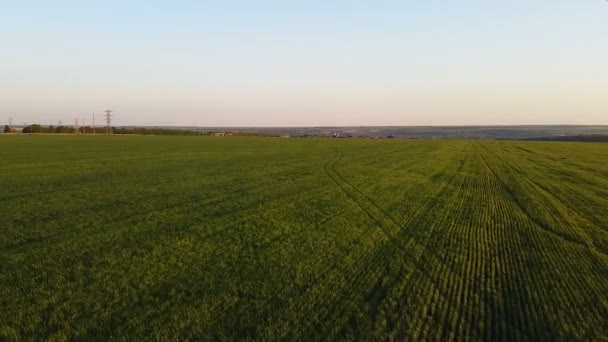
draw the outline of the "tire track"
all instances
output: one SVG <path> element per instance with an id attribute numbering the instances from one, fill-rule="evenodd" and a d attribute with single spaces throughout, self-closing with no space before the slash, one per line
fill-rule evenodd
<path id="1" fill-rule="evenodd" d="M 324 166 L 324 170 L 333 183 L 354 203 L 380 228 L 386 237 L 393 241 L 395 236 L 402 228 L 399 224 L 382 209 L 352 184 L 344 179 L 344 178 L 334 167 L 340 162 L 343 157 L 343 152 L 337 152 L 337 157 L 327 162 Z M 369 203 L 368 207 L 363 203 Z M 351 188 L 350 192 L 346 187 Z M 402 250 L 403 246 L 399 245 Z M 390 231 L 395 229 L 395 232 Z"/>
<path id="2" fill-rule="evenodd" d="M 484 162 L 486 166 L 498 181 L 504 191 L 512 202 L 534 223 L 543 230 L 552 234 L 566 241 L 586 247 L 590 247 L 588 245 L 576 239 L 572 236 L 563 233 L 552 228 L 545 222 L 536 217 L 533 212 L 521 202 L 516 193 L 498 174 L 490 165 L 483 153 L 475 146 L 475 148 Z M 503 160 L 499 158 L 500 160 L 504 162 Z"/>

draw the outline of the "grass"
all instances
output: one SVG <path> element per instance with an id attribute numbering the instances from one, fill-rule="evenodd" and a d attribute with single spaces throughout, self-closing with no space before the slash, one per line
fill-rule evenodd
<path id="1" fill-rule="evenodd" d="M 608 144 L 522 142 L 289 139 L 272 138 L 0 136 L 0 339 L 16 340 L 113 339 L 345 339 L 602 340 L 608 337 Z"/>

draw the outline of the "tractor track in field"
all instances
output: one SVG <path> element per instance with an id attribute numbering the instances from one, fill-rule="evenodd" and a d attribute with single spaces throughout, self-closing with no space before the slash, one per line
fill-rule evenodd
<path id="1" fill-rule="evenodd" d="M 400 225 L 394 219 L 389 220 L 398 230 L 392 235 L 375 215 L 373 208 L 367 209 L 365 205 L 365 199 L 369 200 L 371 206 L 376 204 L 347 180 L 334 168 L 343 158 L 343 152 L 337 152 L 336 157 L 328 161 L 325 166 L 325 171 L 333 182 L 368 216 L 378 225 L 382 232 L 389 240 L 386 246 L 374 254 L 374 261 L 370 261 L 369 266 L 364 267 L 352 277 L 353 287 L 343 291 L 338 297 L 349 298 L 356 294 L 357 289 L 363 292 L 363 283 L 369 273 L 368 268 L 386 258 L 387 248 L 394 248 L 402 251 L 409 261 L 408 265 L 396 276 L 391 277 L 387 284 L 380 287 L 364 288 L 368 293 L 368 297 L 373 298 L 379 296 L 377 306 L 373 311 L 379 310 L 383 298 L 387 295 L 386 291 L 404 281 L 403 288 L 410 288 L 414 270 L 424 275 L 431 271 L 419 260 L 428 248 L 428 239 L 425 244 L 416 242 L 416 237 L 408 234 L 406 227 L 415 227 L 423 223 L 425 218 L 428 213 L 438 208 L 441 204 L 433 200 L 450 191 L 450 187 L 463 167 L 464 163 L 460 163 L 452 177 L 421 204 L 415 214 Z M 345 308 L 334 307 L 325 314 L 325 319 L 345 314 Z M 377 208 L 376 214 L 384 216 L 388 215 L 381 208 Z M 410 250 L 412 243 L 419 246 Z M 447 170 L 442 170 L 441 174 L 445 174 Z"/>
<path id="2" fill-rule="evenodd" d="M 340 162 L 343 157 L 343 152 L 337 152 L 336 157 L 328 161 L 324 166 L 325 172 L 332 181 L 350 200 L 356 204 L 358 208 L 364 212 L 382 231 L 387 238 L 392 241 L 402 227 L 370 198 L 364 194 L 356 186 L 349 182 L 336 170 L 335 166 Z M 393 233 L 386 226 L 386 220 L 397 230 Z M 399 245 L 400 249 L 404 249 L 403 246 Z M 369 203 L 368 207 L 363 203 Z M 350 192 L 347 187 L 352 188 Z"/>
<path id="3" fill-rule="evenodd" d="M 421 223 L 426 215 L 437 207 L 439 203 L 433 202 L 433 198 L 441 197 L 447 190 L 447 185 L 442 186 L 433 196 L 425 201 L 420 206 L 415 215 L 406 220 L 401 224 L 394 219 L 384 210 L 358 188 L 342 176 L 336 169 L 336 165 L 341 161 L 344 155 L 342 151 L 337 151 L 335 158 L 329 160 L 324 166 L 324 170 L 333 183 L 364 213 L 373 221 L 392 244 L 405 253 L 415 263 L 416 267 L 420 267 L 424 270 L 423 266 L 416 261 L 420 258 L 413 254 L 405 247 L 415 240 L 413 236 L 406 236 L 404 229 L 408 226 L 415 226 Z M 425 249 L 427 245 L 420 245 L 421 249 Z M 457 171 L 461 170 L 463 166 L 461 163 Z M 454 181 L 453 177 L 450 182 Z"/>
<path id="4" fill-rule="evenodd" d="M 324 170 L 333 183 L 373 221 L 382 231 L 385 236 L 391 240 L 394 240 L 403 234 L 403 230 L 406 226 L 419 224 L 426 214 L 435 208 L 437 204 L 432 201 L 432 198 L 436 198 L 441 197 L 446 190 L 447 185 L 442 186 L 432 197 L 420 205 L 415 215 L 406 220 L 402 224 L 398 222 L 357 187 L 347 180 L 336 170 L 336 166 L 342 159 L 344 155 L 342 151 L 336 151 L 336 157 L 326 162 L 324 166 Z M 414 257 L 407 252 L 405 247 L 412 239 L 405 239 L 404 244 L 398 244 L 397 241 L 393 241 L 401 250 L 405 251 L 407 255 Z M 459 172 L 463 166 L 462 162 L 456 171 Z M 391 226 L 393 232 L 386 227 L 387 223 Z M 455 179 L 451 178 L 450 183 Z"/>
<path id="5" fill-rule="evenodd" d="M 566 234 L 558 232 L 555 229 L 551 228 L 545 223 L 535 218 L 531 217 L 531 214 L 518 201 L 517 204 L 526 214 L 529 217 L 543 229 L 556 235 L 563 239 L 581 246 L 592 249 L 606 256 L 608 254 L 605 246 L 598 245 L 585 229 L 575 232 L 583 235 L 583 240 L 580 241 Z M 583 214 L 574 208 L 570 208 L 570 202 L 564 201 L 561 197 L 557 195 L 538 181 L 524 176 L 524 180 L 544 196 L 553 200 L 575 213 L 580 217 L 588 221 L 590 220 L 583 215 Z M 520 172 L 518 170 L 501 156 L 485 147 L 484 148 L 487 152 L 492 154 L 497 158 L 508 168 L 514 172 Z M 551 208 L 559 212 L 555 205 L 551 205 Z M 594 219 L 592 224 L 599 224 Z M 482 157 L 485 162 L 485 158 L 482 154 Z"/>
<path id="6" fill-rule="evenodd" d="M 590 246 L 581 241 L 580 241 L 569 235 L 558 231 L 549 226 L 548 224 L 535 217 L 535 215 L 522 203 L 517 194 L 498 174 L 490 165 L 483 153 L 475 145 L 475 148 L 482 159 L 487 168 L 498 181 L 502 188 L 506 193 L 511 201 L 513 203 L 533 222 L 544 231 L 564 240 L 584 247 L 589 248 Z M 507 164 L 502 158 L 493 152 L 486 149 L 486 151 L 492 154 L 507 166 L 511 170 L 515 171 L 512 166 Z"/>

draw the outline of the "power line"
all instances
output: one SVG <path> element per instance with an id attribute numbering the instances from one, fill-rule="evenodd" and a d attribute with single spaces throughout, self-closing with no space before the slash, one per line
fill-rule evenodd
<path id="1" fill-rule="evenodd" d="M 111 124 L 112 116 L 112 111 L 108 109 L 109 110 L 104 111 L 106 120 L 106 132 L 107 134 L 111 134 Z"/>

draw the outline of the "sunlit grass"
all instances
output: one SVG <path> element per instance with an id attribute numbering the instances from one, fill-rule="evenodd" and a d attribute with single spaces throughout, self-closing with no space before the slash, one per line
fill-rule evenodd
<path id="1" fill-rule="evenodd" d="M 0 339 L 161 339 L 184 338 L 221 339 L 354 339 L 557 340 L 600 340 L 608 335 L 608 144 L 514 142 L 361 140 L 179 137 L 101 137 L 9 136 L 0 140 Z"/>

